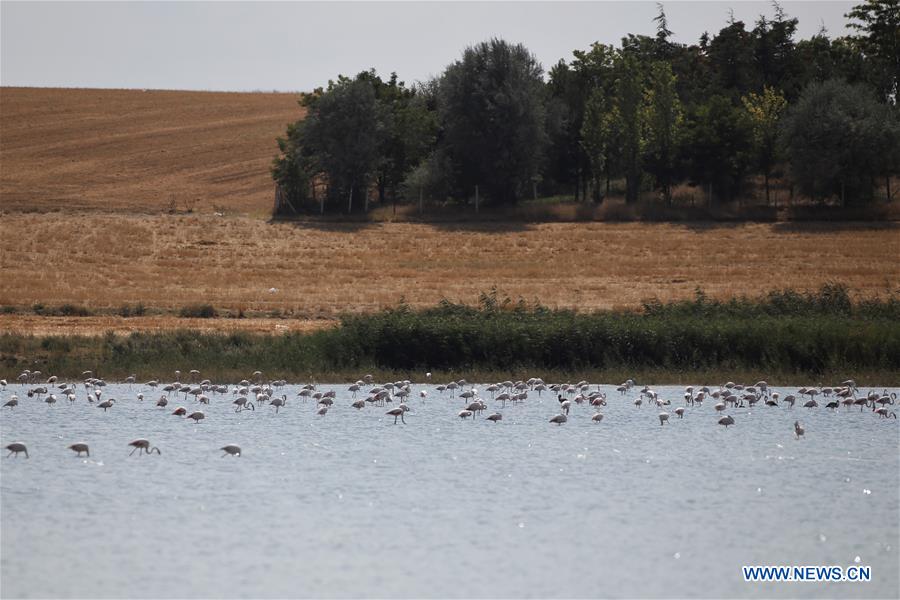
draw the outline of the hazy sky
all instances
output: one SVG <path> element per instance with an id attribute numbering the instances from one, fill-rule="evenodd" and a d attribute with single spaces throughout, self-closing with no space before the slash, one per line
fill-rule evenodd
<path id="1" fill-rule="evenodd" d="M 237 90 L 309 90 L 340 74 L 352 74 L 372 66 L 385 75 L 395 70 L 407 82 L 428 79 L 456 59 L 465 46 L 495 36 L 525 44 L 547 68 L 561 58 L 570 59 L 572 50 L 587 48 L 594 41 L 617 44 L 625 33 L 653 34 L 656 2 L 94 2 L 1 2 L 0 7 L 0 84 L 7 86 L 46 86 Z M 716 32 L 725 25 L 730 9 L 750 26 L 760 14 L 773 16 L 771 2 L 743 1 L 665 2 L 669 25 L 678 41 L 695 42 L 703 31 Z M 788 14 L 800 18 L 799 37 L 811 37 L 824 24 L 832 37 L 846 33 L 844 15 L 856 2 L 785 2 L 781 4 Z"/>

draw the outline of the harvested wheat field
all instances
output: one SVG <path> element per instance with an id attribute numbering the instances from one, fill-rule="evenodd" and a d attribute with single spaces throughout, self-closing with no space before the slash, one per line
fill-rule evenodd
<path id="1" fill-rule="evenodd" d="M 176 209 L 268 214 L 273 203 L 273 184 L 268 169 L 278 150 L 275 137 L 284 134 L 286 124 L 303 116 L 296 93 L 234 93 L 167 91 L 19 88 L 1 87 L 0 92 L 0 196 L 3 210 L 90 210 L 158 213 L 167 210 L 174 199 Z"/>
<path id="2" fill-rule="evenodd" d="M 403 298 L 413 306 L 432 305 L 442 298 L 473 303 L 494 285 L 501 295 L 581 310 L 636 307 L 647 298 L 666 300 L 692 297 L 698 286 L 714 297 L 755 296 L 772 289 L 812 290 L 829 281 L 846 283 L 855 294 L 882 295 L 900 283 L 900 231 L 891 225 L 768 224 L 690 225 L 663 224 L 553 223 L 529 225 L 325 224 L 269 223 L 245 217 L 83 215 L 73 218 L 62 214 L 5 214 L 0 225 L 0 268 L 3 274 L 0 304 L 24 307 L 70 303 L 94 309 L 115 309 L 125 304 L 176 310 L 186 305 L 208 303 L 221 310 L 270 311 L 306 319 L 332 318 L 344 311 L 369 311 L 396 304 Z"/>
<path id="3" fill-rule="evenodd" d="M 122 335 L 137 332 L 162 332 L 185 329 L 202 332 L 232 333 L 236 332 L 269 334 L 304 333 L 334 326 L 337 321 L 290 319 L 258 318 L 247 319 L 227 318 L 180 318 L 168 316 L 149 316 L 125 318 L 120 316 L 97 316 L 75 317 L 41 316 L 32 314 L 0 314 L 0 331 L 14 334 L 46 336 L 55 335 L 73 335 L 94 336 L 103 335 L 111 332 Z"/>

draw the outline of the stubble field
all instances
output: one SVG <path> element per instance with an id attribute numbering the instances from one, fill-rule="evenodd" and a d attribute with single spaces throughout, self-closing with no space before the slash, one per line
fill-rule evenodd
<path id="1" fill-rule="evenodd" d="M 870 296 L 883 294 L 900 282 L 900 235 L 891 227 L 757 224 L 701 227 L 655 224 L 553 223 L 515 226 L 390 223 L 366 225 L 269 223 L 248 217 L 83 215 L 7 214 L 0 233 L 0 266 L 4 275 L 0 304 L 21 307 L 70 303 L 93 309 L 112 309 L 135 304 L 175 311 L 187 305 L 205 303 L 226 311 L 248 311 L 309 319 L 331 319 L 343 312 L 370 311 L 397 304 L 402 299 L 414 307 L 434 304 L 442 298 L 471 303 L 495 285 L 500 296 L 581 310 L 637 307 L 646 299 L 672 300 L 692 297 L 699 286 L 712 297 L 755 296 L 772 289 L 814 290 L 830 280 L 847 284 L 854 293 Z"/>
<path id="2" fill-rule="evenodd" d="M 173 200 L 178 211 L 188 207 L 209 212 L 218 209 L 246 214 L 266 214 L 272 205 L 273 186 L 268 167 L 278 150 L 275 138 L 284 134 L 286 124 L 302 117 L 297 94 L 30 88 L 0 88 L 0 132 L 3 138 L 0 147 L 0 196 L 3 210 L 21 211 L 76 210 L 157 213 L 168 209 Z"/>

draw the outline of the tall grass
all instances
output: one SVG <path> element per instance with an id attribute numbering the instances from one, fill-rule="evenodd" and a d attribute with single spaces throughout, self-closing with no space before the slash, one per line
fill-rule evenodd
<path id="1" fill-rule="evenodd" d="M 139 372 L 141 377 L 169 378 L 174 371 L 196 368 L 208 376 L 242 377 L 259 368 L 272 377 L 294 378 L 357 377 L 364 371 L 391 373 L 439 372 L 522 373 L 526 372 L 583 373 L 769 373 L 797 379 L 848 376 L 862 372 L 879 374 L 884 385 L 900 378 L 900 303 L 895 297 L 853 303 L 844 287 L 830 284 L 816 293 L 774 292 L 756 300 L 743 298 L 725 302 L 708 299 L 700 292 L 693 301 L 664 304 L 648 303 L 642 311 L 580 313 L 497 299 L 496 293 L 483 294 L 478 307 L 444 301 L 432 308 L 416 311 L 404 305 L 370 315 L 346 315 L 338 328 L 277 336 L 236 333 L 226 335 L 191 332 L 111 334 L 99 338 L 0 336 L 0 359 L 7 377 L 24 368 L 39 365 L 42 371 L 68 377 L 89 369 L 113 378 Z"/>

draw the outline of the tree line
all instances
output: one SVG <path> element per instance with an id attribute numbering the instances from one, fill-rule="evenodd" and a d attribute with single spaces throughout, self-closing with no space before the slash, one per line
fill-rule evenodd
<path id="1" fill-rule="evenodd" d="M 824 30 L 808 39 L 795 40 L 798 23 L 775 2 L 773 19 L 762 16 L 750 27 L 732 16 L 716 35 L 703 34 L 695 45 L 675 42 L 660 4 L 653 36 L 628 34 L 618 47 L 596 43 L 545 70 L 525 46 L 494 38 L 470 47 L 436 79 L 408 86 L 394 74 L 385 80 L 373 70 L 329 81 L 327 86 L 301 95 L 306 117 L 288 126 L 271 169 L 273 177 L 292 211 L 366 211 L 370 202 L 419 202 L 423 199 L 503 205 L 542 195 L 573 194 L 578 200 L 603 202 L 614 184 L 624 183 L 625 202 L 636 203 L 642 191 L 654 190 L 661 202 L 672 204 L 674 187 L 686 183 L 700 188 L 709 202 L 729 202 L 741 197 L 752 177 L 761 180 L 770 203 L 770 183 L 775 177 L 814 201 L 839 201 L 842 205 L 871 203 L 880 189 L 891 199 L 891 177 L 900 172 L 900 120 L 896 101 L 900 84 L 900 0 L 868 0 L 846 15 L 850 34 L 832 39 Z"/>

